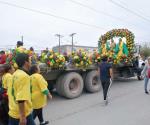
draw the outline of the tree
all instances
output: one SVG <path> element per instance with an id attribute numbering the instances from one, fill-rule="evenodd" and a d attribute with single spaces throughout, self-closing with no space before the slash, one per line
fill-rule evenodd
<path id="1" fill-rule="evenodd" d="M 150 45 L 149 47 L 148 43 L 145 43 L 142 47 L 141 45 L 141 50 L 140 54 L 144 57 L 146 58 L 150 56 Z"/>

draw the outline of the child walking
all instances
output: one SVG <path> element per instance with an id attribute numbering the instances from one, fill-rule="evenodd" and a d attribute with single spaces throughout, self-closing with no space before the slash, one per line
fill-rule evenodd
<path id="1" fill-rule="evenodd" d="M 8 106 L 8 97 L 7 92 L 8 88 L 11 84 L 12 80 L 12 75 L 14 71 L 13 67 L 9 64 L 3 64 L 2 68 L 3 67 L 2 73 L 1 71 L 2 83 L 0 85 L 0 113 L 1 111 L 0 116 L 0 120 L 3 124 L 4 125 L 8 125 L 8 120 L 9 118 L 8 113 L 9 109 Z"/>
<path id="2" fill-rule="evenodd" d="M 6 91 L 8 89 L 8 85 L 12 78 L 12 75 L 15 70 L 14 69 L 10 64 L 3 64 L 3 69 L 4 67 L 2 78 L 2 86 Z"/>
<path id="3" fill-rule="evenodd" d="M 32 97 L 33 113 L 33 118 L 34 120 L 37 116 L 38 117 L 40 124 L 41 125 L 45 125 L 49 123 L 49 121 L 44 121 L 43 116 L 43 108 L 47 103 L 47 95 L 51 100 L 52 98 L 52 96 L 49 91 L 47 87 L 48 85 L 47 81 L 46 81 L 40 73 L 40 69 L 38 65 L 33 65 L 32 67 L 31 65 L 30 71 L 31 75 L 31 79 L 32 93 Z"/>

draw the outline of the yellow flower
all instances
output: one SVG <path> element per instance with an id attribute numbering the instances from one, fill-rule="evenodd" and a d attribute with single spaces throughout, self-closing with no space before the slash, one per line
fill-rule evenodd
<path id="1" fill-rule="evenodd" d="M 47 55 L 44 55 L 44 59 L 47 59 Z"/>
<path id="2" fill-rule="evenodd" d="M 52 55 L 48 58 L 52 59 L 53 57 L 53 55 Z"/>
<path id="3" fill-rule="evenodd" d="M 57 58 L 56 62 L 58 63 L 59 61 Z"/>
<path id="4" fill-rule="evenodd" d="M 80 65 L 76 63 L 75 66 L 78 67 Z"/>
<path id="5" fill-rule="evenodd" d="M 49 50 L 50 53 L 54 53 L 53 52 L 52 48 L 51 50 Z"/>
<path id="6" fill-rule="evenodd" d="M 90 60 L 89 62 L 90 66 L 92 63 Z"/>
<path id="7" fill-rule="evenodd" d="M 53 63 L 51 61 L 50 66 L 53 66 Z"/>
<path id="8" fill-rule="evenodd" d="M 64 66 L 60 65 L 59 65 L 60 68 Z"/>
<path id="9" fill-rule="evenodd" d="M 82 61 L 79 63 L 82 65 L 85 63 Z"/>
<path id="10" fill-rule="evenodd" d="M 78 59 L 79 57 L 78 56 L 74 56 L 74 59 Z"/>
<path id="11" fill-rule="evenodd" d="M 86 60 L 86 56 L 82 59 Z"/>

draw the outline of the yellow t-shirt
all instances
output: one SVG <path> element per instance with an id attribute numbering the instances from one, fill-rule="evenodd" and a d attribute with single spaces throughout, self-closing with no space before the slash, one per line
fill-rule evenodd
<path id="1" fill-rule="evenodd" d="M 30 80 L 30 76 L 22 70 L 18 70 L 20 69 L 16 70 L 12 76 L 12 80 L 11 84 L 8 85 L 8 91 L 9 107 L 9 115 L 13 118 L 19 119 L 20 117 L 18 102 L 16 101 L 25 101 L 25 116 L 28 116 L 32 111 L 31 93 L 31 87 Z"/>
<path id="2" fill-rule="evenodd" d="M 33 109 L 38 109 L 44 107 L 47 103 L 47 96 L 41 92 L 44 92 L 42 91 L 48 90 L 47 88 L 48 84 L 47 82 L 43 77 L 43 76 L 37 73 L 34 74 L 30 76 L 31 78 L 32 92 L 32 101 Z"/>
<path id="3" fill-rule="evenodd" d="M 10 84 L 12 77 L 13 76 L 9 73 L 7 73 L 3 75 L 2 80 L 2 84 L 3 88 L 7 89 L 8 88 L 8 84 Z"/>

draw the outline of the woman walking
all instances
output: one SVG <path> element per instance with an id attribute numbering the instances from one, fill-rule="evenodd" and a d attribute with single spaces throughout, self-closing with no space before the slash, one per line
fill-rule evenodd
<path id="1" fill-rule="evenodd" d="M 99 65 L 98 69 L 99 73 L 102 86 L 103 90 L 104 102 L 106 106 L 108 104 L 108 100 L 107 97 L 108 91 L 112 82 L 113 75 L 112 72 L 112 68 L 111 63 L 110 65 L 107 61 L 107 57 L 103 57 L 102 60 L 102 61 Z"/>
<path id="2" fill-rule="evenodd" d="M 143 77 L 144 75 L 144 89 L 146 94 L 150 94 L 149 93 L 147 89 L 148 84 L 150 76 L 150 57 L 148 57 L 146 65 L 145 65 L 143 70 L 141 74 Z"/>

